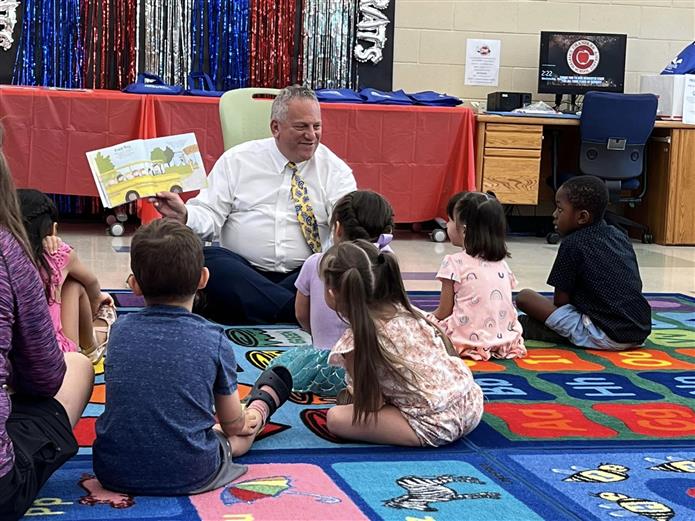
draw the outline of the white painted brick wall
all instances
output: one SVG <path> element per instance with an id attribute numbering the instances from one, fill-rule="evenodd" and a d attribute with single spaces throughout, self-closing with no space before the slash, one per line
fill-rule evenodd
<path id="1" fill-rule="evenodd" d="M 626 65 L 626 93 L 638 90 L 640 73 L 657 73 L 684 47 L 695 38 L 695 0 L 397 0 L 394 45 L 394 90 L 434 90 L 459 96 L 467 100 L 484 100 L 488 92 L 499 90 L 531 91 L 536 99 L 539 32 L 545 30 L 627 33 L 628 37 Z M 497 88 L 464 86 L 466 38 L 494 38 L 502 41 L 500 83 Z"/>

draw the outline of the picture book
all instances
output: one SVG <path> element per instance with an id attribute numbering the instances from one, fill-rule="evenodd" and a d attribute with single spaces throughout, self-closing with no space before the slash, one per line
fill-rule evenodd
<path id="1" fill-rule="evenodd" d="M 129 141 L 120 144 L 85 153 L 104 208 L 111 208 L 143 198 L 152 196 L 159 192 L 168 191 L 179 193 L 196 190 L 206 187 L 207 181 L 202 159 L 194 133 Z"/>

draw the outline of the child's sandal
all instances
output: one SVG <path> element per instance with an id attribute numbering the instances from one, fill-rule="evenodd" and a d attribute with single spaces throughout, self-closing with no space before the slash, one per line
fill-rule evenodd
<path id="1" fill-rule="evenodd" d="M 108 339 L 101 344 L 96 347 L 91 351 L 87 352 L 83 350 L 82 352 L 90 361 L 94 365 L 98 364 L 100 360 L 104 357 L 106 351 Z"/>
<path id="2" fill-rule="evenodd" d="M 117 317 L 116 308 L 112 304 L 106 303 L 102 303 L 99 307 L 93 318 L 93 320 L 99 319 L 104 321 L 109 329 L 113 324 Z"/>
<path id="3" fill-rule="evenodd" d="M 256 400 L 262 400 L 269 408 L 268 420 L 276 410 L 289 399 L 292 390 L 293 382 L 290 372 L 283 366 L 276 366 L 266 370 L 262 373 L 245 399 L 247 405 Z M 277 404 L 272 396 L 267 392 L 261 389 L 264 385 L 273 389 L 277 395 L 279 400 L 279 404 Z"/>
<path id="4" fill-rule="evenodd" d="M 97 364 L 105 354 L 110 334 L 111 328 L 117 317 L 116 310 L 113 305 L 104 303 L 98 309 L 94 317 L 94 320 L 102 320 L 106 323 L 106 327 L 93 327 L 95 333 L 102 333 L 104 336 L 104 341 L 100 344 L 92 351 L 84 354 L 88 357 L 93 364 Z"/>

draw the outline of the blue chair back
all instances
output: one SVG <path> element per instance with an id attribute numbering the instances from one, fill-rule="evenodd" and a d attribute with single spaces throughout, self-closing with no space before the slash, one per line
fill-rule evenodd
<path id="1" fill-rule="evenodd" d="M 580 169 L 583 174 L 593 175 L 605 180 L 622 181 L 625 189 L 625 180 L 639 177 L 643 172 L 645 146 L 654 126 L 657 108 L 657 97 L 652 94 L 630 94 L 608 93 L 590 91 L 585 96 L 580 121 L 581 148 L 580 153 Z"/>

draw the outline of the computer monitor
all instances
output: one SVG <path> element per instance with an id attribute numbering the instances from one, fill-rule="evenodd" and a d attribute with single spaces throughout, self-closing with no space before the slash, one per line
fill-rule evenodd
<path id="1" fill-rule="evenodd" d="M 557 97 L 567 94 L 573 95 L 584 94 L 589 91 L 624 92 L 625 62 L 627 35 L 623 34 L 548 32 L 543 31 L 540 37 L 540 47 L 538 89 L 538 93 L 554 93 Z"/>

